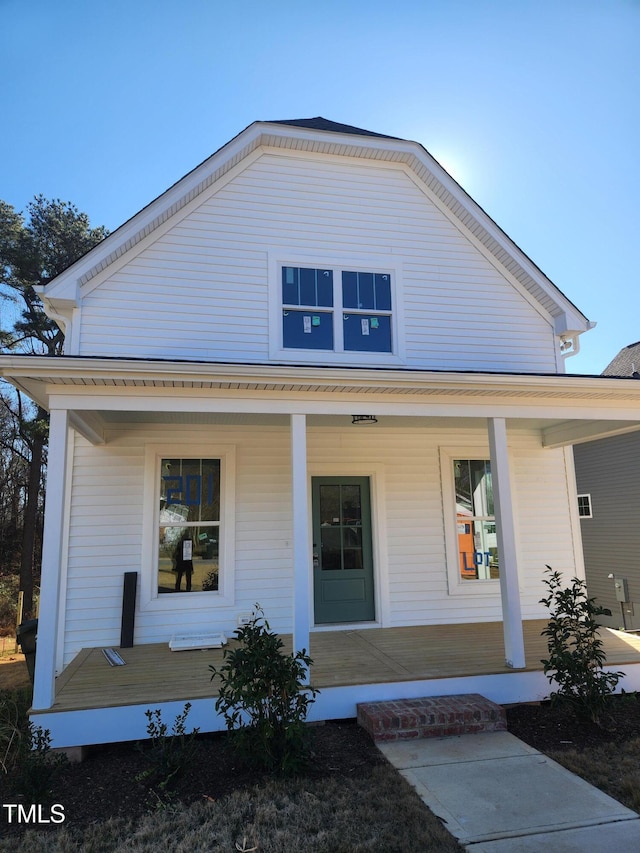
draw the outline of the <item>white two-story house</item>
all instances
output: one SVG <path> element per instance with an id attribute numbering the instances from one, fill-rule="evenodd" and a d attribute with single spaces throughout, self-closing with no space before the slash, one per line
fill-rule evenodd
<path id="1" fill-rule="evenodd" d="M 566 375 L 565 357 L 575 351 L 591 323 L 419 144 L 319 119 L 253 123 L 43 289 L 41 299 L 67 335 L 63 357 L 3 356 L 2 375 L 51 412 L 50 450 L 33 715 L 60 747 L 145 736 L 145 708 L 160 707 L 170 715 L 191 700 L 193 723 L 205 730 L 225 727 L 215 713 L 207 663 L 220 658 L 220 650 L 171 652 L 168 644 L 176 635 L 232 634 L 259 602 L 270 624 L 294 648 L 312 650 L 311 681 L 322 690 L 311 712 L 317 718 L 354 716 L 357 701 L 474 692 L 503 703 L 543 698 L 549 690 L 540 666 L 545 564 L 579 578 L 584 575 L 571 444 L 640 425 L 640 385 L 634 380 Z M 102 648 L 114 648 L 126 665 L 110 667 Z"/>

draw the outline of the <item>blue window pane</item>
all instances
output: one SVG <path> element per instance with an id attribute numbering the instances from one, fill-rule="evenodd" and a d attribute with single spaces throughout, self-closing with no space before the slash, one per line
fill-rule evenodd
<path id="1" fill-rule="evenodd" d="M 391 310 L 391 299 L 390 274 L 375 274 L 375 308 L 380 311 Z"/>
<path id="2" fill-rule="evenodd" d="M 374 294 L 374 277 L 372 273 L 358 273 L 358 307 L 364 309 L 375 309 Z"/>
<path id="3" fill-rule="evenodd" d="M 358 273 L 344 271 L 342 275 L 343 303 L 343 307 L 348 308 L 358 308 L 358 296 L 357 287 Z"/>
<path id="4" fill-rule="evenodd" d="M 299 292 L 298 288 L 299 274 L 298 268 L 290 267 L 282 267 L 282 296 L 283 304 L 299 304 Z"/>
<path id="5" fill-rule="evenodd" d="M 344 344 L 345 350 L 350 351 L 379 352 L 392 352 L 391 329 L 391 317 L 386 315 L 369 315 L 344 313 L 343 318 Z"/>
<path id="6" fill-rule="evenodd" d="M 282 300 L 284 305 L 299 305 L 333 307 L 333 272 L 329 270 L 317 270 L 312 268 L 282 267 Z"/>
<path id="7" fill-rule="evenodd" d="M 325 307 L 329 307 L 333 306 L 333 272 L 330 270 L 317 270 L 317 300 L 316 305 Z"/>
<path id="8" fill-rule="evenodd" d="M 300 300 L 298 304 L 313 306 L 317 305 L 316 284 L 316 269 L 300 268 Z"/>
<path id="9" fill-rule="evenodd" d="M 319 349 L 326 350 L 333 350 L 333 313 L 298 310 L 300 311 L 283 310 L 283 343 L 285 348 Z"/>

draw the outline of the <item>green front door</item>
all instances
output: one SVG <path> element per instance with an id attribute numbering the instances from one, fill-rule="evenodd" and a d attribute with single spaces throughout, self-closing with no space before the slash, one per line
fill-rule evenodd
<path id="1" fill-rule="evenodd" d="M 375 619 L 369 477 L 318 477 L 312 479 L 314 591 L 315 624 L 366 621 Z"/>

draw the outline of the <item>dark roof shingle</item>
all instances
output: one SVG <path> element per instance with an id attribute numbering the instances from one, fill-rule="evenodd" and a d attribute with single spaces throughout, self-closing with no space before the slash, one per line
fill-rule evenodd
<path id="1" fill-rule="evenodd" d="M 282 120 L 273 120 L 265 123 L 293 126 L 324 131 L 390 139 L 398 139 L 400 138 L 374 132 L 368 130 L 345 124 L 334 122 L 319 116 L 314 118 Z"/>
<path id="2" fill-rule="evenodd" d="M 602 372 L 602 376 L 631 377 L 640 378 L 640 341 L 623 348 Z"/>

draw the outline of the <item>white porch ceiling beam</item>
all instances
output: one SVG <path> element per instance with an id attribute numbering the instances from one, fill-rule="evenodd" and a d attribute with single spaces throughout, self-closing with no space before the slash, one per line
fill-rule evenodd
<path id="1" fill-rule="evenodd" d="M 542 443 L 544 447 L 554 448 L 583 443 L 599 439 L 628 433 L 640 430 L 640 421 L 629 423 L 609 420 L 577 421 L 573 420 L 542 429 Z"/>
<path id="2" fill-rule="evenodd" d="M 105 443 L 104 432 L 104 424 L 101 418 L 92 412 L 86 412 L 80 413 L 72 410 L 69 414 L 69 421 L 74 430 L 81 435 L 94 446 L 100 445 Z"/>
<path id="3" fill-rule="evenodd" d="M 333 414 L 337 415 L 370 414 L 381 416 L 397 415 L 430 417 L 443 416 L 485 418 L 490 417 L 570 420 L 574 419 L 593 421 L 596 416 L 605 412 L 611 420 L 638 423 L 638 405 L 625 407 L 620 406 L 606 407 L 601 400 L 590 404 L 568 402 L 551 404 L 541 401 L 505 402 L 503 398 L 475 397 L 471 403 L 468 398 L 424 398 L 424 402 L 418 398 L 407 399 L 406 395 L 375 395 L 353 393 L 299 392 L 289 396 L 288 392 L 258 392 L 236 396 L 233 392 L 210 392 L 205 396 L 199 396 L 186 389 L 173 389 L 170 394 L 159 389 L 145 388 L 143 394 L 132 388 L 130 394 L 117 393 L 97 394 L 68 393 L 52 394 L 50 405 L 74 410 L 123 412 L 127 411 L 146 412 L 276 414 Z"/>

